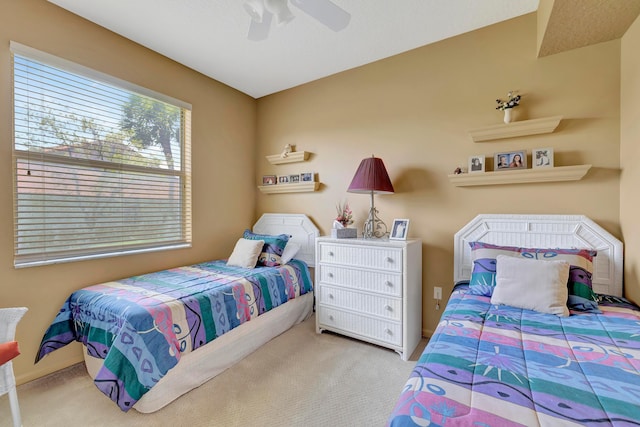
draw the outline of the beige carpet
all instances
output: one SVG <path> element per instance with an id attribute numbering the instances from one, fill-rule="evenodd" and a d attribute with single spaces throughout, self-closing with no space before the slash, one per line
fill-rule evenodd
<path id="1" fill-rule="evenodd" d="M 134 410 L 124 413 L 94 386 L 83 365 L 79 364 L 19 387 L 18 394 L 24 426 L 230 426 L 313 426 L 334 427 L 384 426 L 397 398 L 417 359 L 426 344 L 426 339 L 422 340 L 408 363 L 404 361 L 393 351 L 330 333 L 315 334 L 315 318 L 311 317 L 268 343 L 230 369 L 157 412 L 144 415 Z M 0 397 L 0 426 L 11 426 L 7 395 Z"/>

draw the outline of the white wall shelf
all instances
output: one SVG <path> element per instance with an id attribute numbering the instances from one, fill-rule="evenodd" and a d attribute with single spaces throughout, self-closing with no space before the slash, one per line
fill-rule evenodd
<path id="1" fill-rule="evenodd" d="M 554 116 L 552 117 L 513 122 L 506 124 L 500 124 L 488 126 L 471 130 L 469 132 L 474 142 L 484 142 L 501 139 L 540 134 L 553 132 L 560 123 L 562 116 Z"/>
<path id="2" fill-rule="evenodd" d="M 298 192 L 314 192 L 319 189 L 320 183 L 318 182 L 303 182 L 305 183 L 282 184 L 263 186 L 258 187 L 262 193 L 269 194 L 291 193 Z"/>
<path id="3" fill-rule="evenodd" d="M 575 166 L 569 166 L 529 169 L 499 171 L 478 173 L 452 174 L 448 175 L 450 182 L 456 186 L 479 186 L 509 184 L 537 183 L 544 182 L 574 181 L 582 179 L 590 169 L 592 165 L 577 165 Z"/>
<path id="4" fill-rule="evenodd" d="M 310 152 L 302 151 L 300 152 L 294 152 L 288 153 L 286 157 L 284 157 L 280 154 L 266 156 L 267 160 L 273 165 L 300 162 L 306 161 L 309 158 Z"/>

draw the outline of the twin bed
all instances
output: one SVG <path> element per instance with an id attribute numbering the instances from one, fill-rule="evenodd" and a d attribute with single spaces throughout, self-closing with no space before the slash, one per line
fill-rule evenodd
<path id="1" fill-rule="evenodd" d="M 389 419 L 389 426 L 567 426 L 571 425 L 624 426 L 640 425 L 640 309 L 622 298 L 622 243 L 585 216 L 529 215 L 480 215 L 455 234 L 454 253 L 455 287 L 437 328 L 407 381 Z M 563 272 L 555 287 L 566 293 L 559 296 L 569 308 L 539 303 L 551 276 L 548 270 L 556 267 Z M 505 287 L 517 291 L 504 293 Z M 589 295 L 589 284 L 595 297 Z M 523 278 L 513 271 L 528 275 Z"/>
<path id="2" fill-rule="evenodd" d="M 310 316 L 313 310 L 312 282 L 308 266 L 313 266 L 318 230 L 307 216 L 294 214 L 264 214 L 253 228 L 254 237 L 288 235 L 287 245 L 294 244 L 299 248 L 293 260 L 281 265 L 261 266 L 250 269 L 228 265 L 223 259 L 143 275 L 81 289 L 70 296 L 45 334 L 36 361 L 53 351 L 73 341 L 81 341 L 85 346 L 85 364 L 97 387 L 125 412 L 132 408 L 144 413 L 157 411 L 183 394 L 202 384 L 236 363 L 268 341 Z"/>

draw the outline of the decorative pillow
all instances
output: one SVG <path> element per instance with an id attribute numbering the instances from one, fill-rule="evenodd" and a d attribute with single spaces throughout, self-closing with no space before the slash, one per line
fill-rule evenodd
<path id="1" fill-rule="evenodd" d="M 20 353 L 17 341 L 7 341 L 9 342 L 0 343 L 0 366 L 6 363 L 14 358 L 20 354 Z"/>
<path id="2" fill-rule="evenodd" d="M 570 264 L 564 260 L 541 260 L 517 258 L 512 256 L 497 255 L 496 284 L 491 299 L 491 303 L 497 305 L 501 304 L 565 317 L 570 315 L 566 305 L 568 297 L 567 281 L 569 276 L 569 270 Z"/>
<path id="3" fill-rule="evenodd" d="M 281 262 L 283 265 L 288 263 L 291 259 L 293 259 L 298 252 L 301 248 L 301 245 L 295 242 L 289 241 L 288 241 L 285 247 L 281 256 Z"/>
<path id="4" fill-rule="evenodd" d="M 232 253 L 227 261 L 227 265 L 232 266 L 236 266 L 246 268 L 254 268 L 258 262 L 258 258 L 262 251 L 264 243 L 264 240 L 252 240 L 241 238 L 237 241 Z"/>
<path id="5" fill-rule="evenodd" d="M 278 266 L 282 264 L 281 257 L 285 247 L 289 239 L 289 236 L 285 234 L 275 235 L 255 234 L 248 229 L 243 233 L 243 238 L 253 240 L 263 240 L 264 242 L 263 248 L 258 260 L 258 266 Z"/>
<path id="6" fill-rule="evenodd" d="M 601 314 L 602 312 L 598 307 L 598 303 L 575 295 L 569 295 L 567 304 L 571 309 L 585 312 L 596 313 Z"/>
<path id="7" fill-rule="evenodd" d="M 597 256 L 597 251 L 588 249 L 553 249 L 525 248 L 509 246 L 501 246 L 480 242 L 470 242 L 471 252 L 471 258 L 473 262 L 473 268 L 470 283 L 469 292 L 478 295 L 491 296 L 495 286 L 496 262 L 497 255 L 503 255 L 515 257 L 523 257 L 527 259 L 550 260 L 564 260 L 570 263 L 570 272 L 567 284 L 569 294 L 578 296 L 597 303 L 597 298 L 592 289 L 593 257 Z M 575 309 L 581 309 L 578 304 Z"/>

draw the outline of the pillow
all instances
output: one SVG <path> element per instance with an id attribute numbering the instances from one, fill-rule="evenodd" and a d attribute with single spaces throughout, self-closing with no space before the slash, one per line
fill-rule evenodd
<path id="1" fill-rule="evenodd" d="M 263 240 L 264 244 L 260 255 L 258 258 L 258 266 L 278 266 L 282 264 L 281 257 L 284 249 L 288 241 L 289 236 L 285 234 L 276 235 L 256 234 L 247 229 L 243 234 L 243 238 L 251 240 Z"/>
<path id="2" fill-rule="evenodd" d="M 509 246 L 501 246 L 480 242 L 470 242 L 473 267 L 469 288 L 471 294 L 491 296 L 495 286 L 496 262 L 497 255 L 506 255 L 514 257 L 523 257 L 528 259 L 555 260 L 564 260 L 570 263 L 570 271 L 567 283 L 569 294 L 578 296 L 597 303 L 597 298 L 592 288 L 593 258 L 597 255 L 597 251 L 588 249 L 551 249 L 525 248 Z"/>
<path id="3" fill-rule="evenodd" d="M 236 266 L 246 268 L 253 268 L 257 265 L 258 258 L 262 251 L 264 243 L 264 240 L 252 240 L 240 238 L 237 242 L 231 255 L 227 261 L 227 265 L 232 266 Z"/>
<path id="4" fill-rule="evenodd" d="M 0 366 L 6 363 L 14 358 L 20 354 L 20 353 L 17 341 L 7 341 L 9 342 L 0 343 Z"/>
<path id="5" fill-rule="evenodd" d="M 567 283 L 570 265 L 566 260 L 541 260 L 518 258 L 512 256 L 498 255 L 496 259 L 496 284 L 491 297 L 491 303 L 497 305 L 501 304 L 556 315 L 563 317 L 570 316 L 567 306 L 568 292 Z"/>
<path id="6" fill-rule="evenodd" d="M 602 311 L 598 307 L 598 303 L 575 295 L 569 295 L 567 304 L 571 309 L 585 312 L 602 314 Z"/>
<path id="7" fill-rule="evenodd" d="M 282 264 L 286 264 L 292 259 L 293 259 L 298 252 L 301 248 L 301 245 L 295 242 L 289 241 L 288 241 L 285 247 L 281 256 L 281 262 Z"/>

